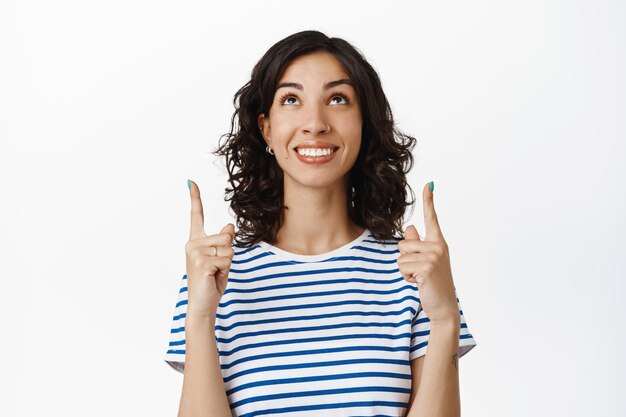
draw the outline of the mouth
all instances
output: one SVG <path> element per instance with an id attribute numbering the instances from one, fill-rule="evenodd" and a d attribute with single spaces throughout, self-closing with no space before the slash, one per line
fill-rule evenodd
<path id="1" fill-rule="evenodd" d="M 320 147 L 302 146 L 300 147 L 295 147 L 294 150 L 299 156 L 312 158 L 317 157 L 321 157 L 330 155 L 334 153 L 340 148 L 336 146 L 328 147 Z"/>
<path id="2" fill-rule="evenodd" d="M 299 161 L 308 165 L 315 165 L 320 166 L 332 160 L 335 156 L 339 147 L 312 147 L 309 146 L 305 147 L 298 147 L 294 148 L 295 155 Z"/>
<path id="3" fill-rule="evenodd" d="M 332 143 L 314 139 L 310 139 L 296 145 L 293 149 L 297 158 L 299 161 L 308 165 L 315 165 L 319 166 L 333 160 L 337 152 L 340 147 Z"/>

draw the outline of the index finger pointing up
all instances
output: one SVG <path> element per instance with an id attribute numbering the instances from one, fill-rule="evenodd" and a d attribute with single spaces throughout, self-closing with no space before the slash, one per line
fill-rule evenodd
<path id="1" fill-rule="evenodd" d="M 190 236 L 189 240 L 193 240 L 206 237 L 206 234 L 204 230 L 204 221 L 203 208 L 200 196 L 200 192 L 198 186 L 192 181 L 188 180 L 189 190 L 190 188 L 191 206 L 191 213 Z"/>
<path id="2" fill-rule="evenodd" d="M 424 240 L 431 241 L 443 241 L 444 239 L 438 221 L 437 215 L 435 211 L 433 197 L 433 191 L 431 187 L 434 189 L 434 182 L 428 182 L 423 189 L 423 201 L 424 207 L 423 207 L 425 222 L 426 234 Z"/>

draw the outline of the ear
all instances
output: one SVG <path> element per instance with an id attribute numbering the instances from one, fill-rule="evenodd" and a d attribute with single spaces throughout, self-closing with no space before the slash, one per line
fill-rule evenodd
<path id="1" fill-rule="evenodd" d="M 257 124 L 259 127 L 259 129 L 264 140 L 269 144 L 268 140 L 266 138 L 269 129 L 268 125 L 267 120 L 264 113 L 260 113 L 257 119 Z"/>

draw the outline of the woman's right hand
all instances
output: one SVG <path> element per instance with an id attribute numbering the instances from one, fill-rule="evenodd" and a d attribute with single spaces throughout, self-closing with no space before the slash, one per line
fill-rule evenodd
<path id="1" fill-rule="evenodd" d="M 229 223 L 217 234 L 207 236 L 204 230 L 204 223 L 203 208 L 198 187 L 193 181 L 189 181 L 191 202 L 191 223 L 189 240 L 185 246 L 188 294 L 187 317 L 214 318 L 221 298 L 227 286 L 229 272 L 234 251 L 231 246 L 235 233 L 234 225 Z"/>

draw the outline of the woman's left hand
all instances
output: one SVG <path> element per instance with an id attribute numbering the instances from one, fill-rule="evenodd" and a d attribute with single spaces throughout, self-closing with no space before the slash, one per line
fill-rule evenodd
<path id="1" fill-rule="evenodd" d="M 423 190 L 424 213 L 426 234 L 422 242 L 415 227 L 411 225 L 405 230 L 405 239 L 399 241 L 398 246 L 401 255 L 397 259 L 400 271 L 407 282 L 416 282 L 422 307 L 432 325 L 442 323 L 458 323 L 460 317 L 451 270 L 448 248 L 441 231 L 433 204 L 433 193 L 427 183 Z"/>

